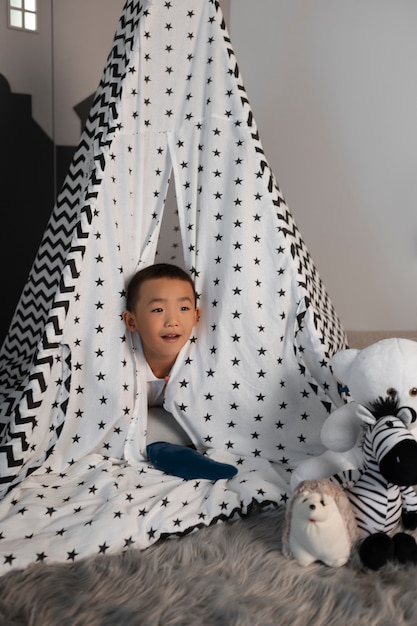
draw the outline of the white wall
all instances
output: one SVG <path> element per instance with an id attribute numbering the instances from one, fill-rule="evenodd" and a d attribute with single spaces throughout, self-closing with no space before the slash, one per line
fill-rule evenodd
<path id="1" fill-rule="evenodd" d="M 345 327 L 351 330 L 417 330 L 417 220 L 416 197 L 417 150 L 417 1 L 409 0 L 259 0 L 231 0 L 229 25 L 232 41 L 268 159 L 314 260 Z"/>

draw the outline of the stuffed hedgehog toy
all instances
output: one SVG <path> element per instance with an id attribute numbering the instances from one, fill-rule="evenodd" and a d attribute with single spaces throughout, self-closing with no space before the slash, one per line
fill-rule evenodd
<path id="1" fill-rule="evenodd" d="M 320 561 L 329 566 L 339 567 L 345 564 L 349 559 L 352 546 L 358 537 L 358 530 L 349 500 L 341 487 L 327 479 L 321 480 L 308 480 L 301 482 L 293 493 L 287 506 L 283 530 L 283 552 L 286 556 L 294 558 L 301 566 L 306 566 L 316 561 Z"/>
<path id="2" fill-rule="evenodd" d="M 358 468 L 362 461 L 360 442 L 362 431 L 361 421 L 357 419 L 356 412 L 359 404 L 369 408 L 379 398 L 395 398 L 401 411 L 407 413 L 406 420 L 411 433 L 417 438 L 417 341 L 400 338 L 389 338 L 377 342 L 362 350 L 352 349 L 343 350 L 335 354 L 332 360 L 332 367 L 334 376 L 349 394 L 351 401 L 335 410 L 324 423 L 321 433 L 322 444 L 328 449 L 321 455 L 305 461 L 294 471 L 291 480 L 293 490 L 301 480 L 328 477 L 341 471 Z"/>

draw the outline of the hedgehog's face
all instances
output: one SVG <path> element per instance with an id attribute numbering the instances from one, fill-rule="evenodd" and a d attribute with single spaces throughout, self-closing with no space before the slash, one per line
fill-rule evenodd
<path id="1" fill-rule="evenodd" d="M 292 515 L 300 519 L 314 523 L 328 519 L 332 514 L 333 516 L 335 510 L 338 510 L 334 498 L 328 494 L 323 494 L 318 492 L 302 491 L 295 499 L 293 503 L 293 508 Z"/>

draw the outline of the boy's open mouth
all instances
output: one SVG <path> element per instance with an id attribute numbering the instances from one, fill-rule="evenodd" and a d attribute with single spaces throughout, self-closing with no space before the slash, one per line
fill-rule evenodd
<path id="1" fill-rule="evenodd" d="M 178 334 L 166 334 L 168 335 L 164 335 L 161 337 L 165 340 L 175 340 L 179 338 L 181 336 Z"/>

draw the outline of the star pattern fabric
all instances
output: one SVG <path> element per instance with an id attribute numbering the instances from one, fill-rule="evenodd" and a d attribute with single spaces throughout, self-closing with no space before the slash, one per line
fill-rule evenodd
<path id="1" fill-rule="evenodd" d="M 67 561 L 134 548 L 145 548 L 162 537 L 187 533 L 196 528 L 248 512 L 253 507 L 285 504 L 291 470 L 309 455 L 322 452 L 319 436 L 320 426 L 330 411 L 342 402 L 328 363 L 333 353 L 346 345 L 344 332 L 265 157 L 220 8 L 212 0 L 130 1 L 126 3 L 90 117 L 2 350 L 1 462 L 0 541 L 0 572 L 38 562 Z M 128 279 L 138 269 L 155 261 L 178 259 L 195 279 L 202 315 L 193 335 L 176 360 L 166 392 L 165 404 L 196 445 L 214 459 L 238 466 L 238 476 L 228 481 L 185 481 L 151 468 L 145 457 L 147 419 L 146 366 L 138 339 L 126 332 L 121 318 Z M 169 178 L 174 177 L 178 212 L 165 216 Z M 32 306 L 49 301 L 40 313 L 29 315 Z"/>

